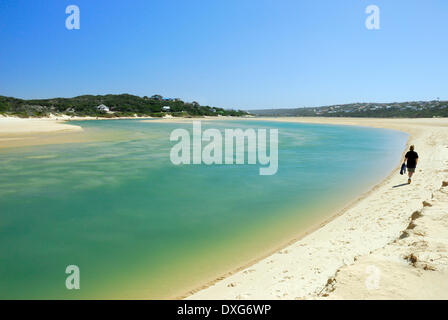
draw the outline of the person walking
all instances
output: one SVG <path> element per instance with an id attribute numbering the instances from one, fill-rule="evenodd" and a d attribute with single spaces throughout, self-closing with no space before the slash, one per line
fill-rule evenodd
<path id="1" fill-rule="evenodd" d="M 405 163 L 407 168 L 408 174 L 408 184 L 412 183 L 411 182 L 411 179 L 415 171 L 417 163 L 418 163 L 418 157 L 419 159 L 417 152 L 414 151 L 415 148 L 413 144 L 412 146 L 411 144 L 410 149 L 405 155 L 404 163 Z"/>

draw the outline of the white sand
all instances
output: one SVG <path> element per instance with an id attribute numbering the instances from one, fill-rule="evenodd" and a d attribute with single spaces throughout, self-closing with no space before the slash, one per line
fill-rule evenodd
<path id="1" fill-rule="evenodd" d="M 192 294 L 188 299 L 374 299 L 448 299 L 448 186 L 442 189 L 442 181 L 448 181 L 448 119 L 364 119 L 342 118 L 280 118 L 276 121 L 283 121 L 359 125 L 402 130 L 411 134 L 409 143 L 414 144 L 420 157 L 418 166 L 411 185 L 402 185 L 408 178 L 399 174 L 397 169 L 383 182 L 341 214 L 322 227 L 298 241 L 247 268 L 213 284 L 207 288 Z M 423 200 L 432 205 L 423 208 Z"/>
<path id="2" fill-rule="evenodd" d="M 83 129 L 81 127 L 64 123 L 62 119 L 58 118 L 26 118 L 6 117 L 0 116 L 0 149 L 4 148 L 37 145 L 56 143 L 74 142 L 79 141 L 79 137 L 74 136 L 73 133 L 82 133 Z"/>
<path id="3" fill-rule="evenodd" d="M 26 118 L 4 117 L 0 117 L 0 135 L 13 134 L 21 134 L 40 133 L 44 133 L 62 131 L 82 131 L 82 127 L 66 124 L 64 124 L 62 120 L 58 120 L 55 118 Z"/>

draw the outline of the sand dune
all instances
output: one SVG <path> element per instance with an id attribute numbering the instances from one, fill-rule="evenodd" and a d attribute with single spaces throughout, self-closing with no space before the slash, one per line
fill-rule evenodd
<path id="1" fill-rule="evenodd" d="M 421 158 L 411 186 L 406 184 L 406 178 L 398 173 L 398 168 L 383 182 L 341 214 L 311 234 L 251 266 L 191 295 L 188 299 L 400 299 L 448 299 L 447 271 L 448 265 L 448 186 L 442 187 L 442 181 L 448 181 L 448 119 L 365 119 L 343 118 L 279 118 L 275 121 L 320 123 L 369 126 L 395 129 L 410 133 L 409 143 L 414 144 Z"/>

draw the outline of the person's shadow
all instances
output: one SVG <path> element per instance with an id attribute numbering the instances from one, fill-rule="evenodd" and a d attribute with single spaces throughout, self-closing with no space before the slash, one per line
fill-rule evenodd
<path id="1" fill-rule="evenodd" d="M 408 185 L 408 183 L 405 183 L 401 184 L 393 186 L 393 188 L 401 187 L 404 186 Z"/>

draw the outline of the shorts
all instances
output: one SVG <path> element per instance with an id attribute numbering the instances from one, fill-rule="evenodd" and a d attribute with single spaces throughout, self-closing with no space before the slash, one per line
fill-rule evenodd
<path id="1" fill-rule="evenodd" d="M 408 172 L 410 172 L 414 173 L 416 168 L 408 168 L 410 167 L 407 168 Z"/>

